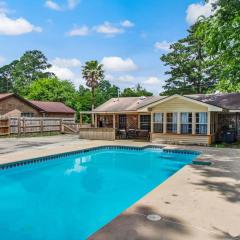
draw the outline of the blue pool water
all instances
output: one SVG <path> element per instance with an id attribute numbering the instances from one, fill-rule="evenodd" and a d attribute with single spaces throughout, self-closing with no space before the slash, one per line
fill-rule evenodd
<path id="1" fill-rule="evenodd" d="M 111 220 L 177 171 L 185 165 L 190 163 L 197 155 L 191 154 L 168 153 L 158 149 L 132 150 L 128 149 L 102 149 L 91 151 L 58 158 L 59 159 L 22 166 L 0 171 L 0 240 L 81 240 L 85 239 Z"/>

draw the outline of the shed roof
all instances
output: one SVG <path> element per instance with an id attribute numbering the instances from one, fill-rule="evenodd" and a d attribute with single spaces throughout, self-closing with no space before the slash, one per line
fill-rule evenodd
<path id="1" fill-rule="evenodd" d="M 42 111 L 50 113 L 75 113 L 75 110 L 67 106 L 63 103 L 59 102 L 54 102 L 42 101 L 38 101 L 30 100 L 28 101 L 37 107 L 41 109 L 42 109 Z"/>
<path id="2" fill-rule="evenodd" d="M 0 100 L 4 99 L 15 94 L 11 93 L 0 93 Z"/>

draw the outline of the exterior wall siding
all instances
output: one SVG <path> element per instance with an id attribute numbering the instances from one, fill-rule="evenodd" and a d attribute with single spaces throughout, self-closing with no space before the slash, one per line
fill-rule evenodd
<path id="1" fill-rule="evenodd" d="M 0 116 L 10 112 L 17 109 L 18 110 L 22 113 L 32 113 L 33 115 L 33 117 L 45 117 L 64 118 L 75 118 L 75 114 L 73 113 L 42 113 L 36 109 L 32 107 L 23 101 L 22 101 L 14 96 L 10 96 L 12 97 L 9 97 L 0 101 Z"/>
<path id="2" fill-rule="evenodd" d="M 188 134 L 184 134 L 158 133 L 151 133 L 151 141 L 154 142 L 162 143 L 181 144 L 190 144 L 207 145 L 212 143 L 213 137 L 212 135 L 202 135 Z M 170 112 L 194 112 L 192 113 L 201 112 L 208 112 L 208 107 L 177 97 L 171 100 L 158 104 L 150 110 L 154 113 L 155 112 L 162 112 L 166 113 Z M 164 119 L 164 123 L 166 124 L 166 119 Z M 178 124 L 180 125 L 179 121 Z M 180 126 L 177 127 L 180 128 Z"/>
<path id="3" fill-rule="evenodd" d="M 0 101 L 0 115 L 3 115 L 7 113 L 16 109 L 17 109 L 21 112 L 28 113 L 33 113 L 34 117 L 39 117 L 43 115 L 40 113 L 34 108 L 24 102 L 13 96 L 10 97 L 5 99 L 4 99 Z"/>
<path id="4" fill-rule="evenodd" d="M 152 132 L 151 137 L 152 142 L 158 143 L 162 143 L 179 144 L 189 144 L 194 145 L 192 144 L 202 145 L 206 145 L 211 144 L 213 136 L 204 136 L 192 135 L 188 135 L 178 134 L 180 135 L 174 134 L 163 134 L 153 133 Z"/>
<path id="5" fill-rule="evenodd" d="M 154 107 L 152 109 L 153 112 L 158 112 L 156 111 L 163 112 L 207 112 L 208 110 L 208 108 L 207 107 L 196 103 L 190 102 L 186 100 L 179 98 L 175 98 L 168 101 L 161 103 Z"/>

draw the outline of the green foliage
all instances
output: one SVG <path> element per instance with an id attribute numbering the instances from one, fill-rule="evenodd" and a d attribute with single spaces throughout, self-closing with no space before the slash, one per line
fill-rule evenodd
<path id="1" fill-rule="evenodd" d="M 70 82 L 66 80 L 60 80 L 56 78 L 42 78 L 44 79 L 39 79 L 33 82 L 29 88 L 29 92 L 27 96 L 28 99 L 44 101 L 57 101 L 62 102 L 78 111 L 81 109 L 81 104 L 79 100 L 79 96 L 73 84 Z"/>
<path id="2" fill-rule="evenodd" d="M 96 102 L 95 95 L 95 90 L 99 84 L 101 80 L 105 79 L 104 78 L 104 74 L 103 65 L 98 63 L 98 61 L 94 60 L 96 61 L 87 61 L 83 67 L 82 68 L 82 75 L 86 82 L 86 86 L 92 89 L 92 110 L 94 107 Z"/>
<path id="3" fill-rule="evenodd" d="M 36 79 L 44 78 L 54 75 L 51 73 L 45 71 L 52 66 L 48 62 L 47 64 L 47 59 L 42 52 L 35 50 L 33 51 L 29 51 L 25 52 L 23 56 L 20 59 L 15 66 L 13 70 L 13 77 L 14 83 L 13 88 L 14 86 L 14 92 L 23 96 L 27 96 L 29 88 L 32 82 L 38 80 Z"/>
<path id="4" fill-rule="evenodd" d="M 53 73 L 47 72 L 47 69 L 52 66 L 47 62 L 47 58 L 45 57 L 43 53 L 37 50 L 29 51 L 24 53 L 22 57 L 18 60 L 16 60 L 9 64 L 0 68 L 0 92 L 14 92 L 22 96 L 27 96 L 31 83 L 38 79 L 43 78 L 49 77 L 55 75 Z"/>
<path id="5" fill-rule="evenodd" d="M 240 0 L 218 0 L 212 5 L 215 9 L 215 13 L 211 16 L 207 18 L 200 18 L 198 22 L 189 29 L 189 32 L 187 37 L 179 41 L 171 46 L 171 52 L 161 57 L 161 60 L 171 69 L 166 73 L 170 75 L 164 87 L 165 91 L 165 94 L 172 94 L 177 93 L 181 94 L 213 92 L 216 90 L 220 90 L 222 92 L 240 92 L 240 6 Z"/>
<path id="6" fill-rule="evenodd" d="M 137 84 L 136 88 L 126 88 L 122 91 L 121 96 L 122 97 L 134 97 L 147 96 L 151 96 L 154 94 L 150 92 L 149 92 L 145 89 L 139 84 Z"/>
<path id="7" fill-rule="evenodd" d="M 169 66 L 170 70 L 165 73 L 171 76 L 166 81 L 166 83 L 163 87 L 165 91 L 163 94 L 169 95 L 179 93 L 177 94 L 182 94 L 205 93 L 214 87 L 216 82 L 214 78 L 209 74 L 209 60 L 205 50 L 203 40 L 200 36 L 196 36 L 195 33 L 201 24 L 200 21 L 194 25 L 188 30 L 188 36 L 171 45 L 171 51 L 167 54 L 162 56 L 161 59 L 165 64 L 165 66 Z"/>
<path id="8" fill-rule="evenodd" d="M 240 79 L 240 12 L 240 0 L 218 0 L 215 5 L 216 13 L 211 17 L 206 19 L 202 22 L 201 26 L 196 33 L 199 36 L 203 37 L 206 50 L 212 60 L 212 67 L 211 71 L 213 72 L 215 77 L 219 80 L 218 84 L 216 88 L 219 90 L 223 90 L 226 92 L 236 91 L 240 91 L 239 87 Z"/>
<path id="9" fill-rule="evenodd" d="M 12 62 L 11 63 L 0 68 L 0 93 L 9 92 L 13 92 L 13 79 L 12 74 L 13 76 L 13 71 L 15 67 L 18 62 L 18 60 L 16 60 Z"/>

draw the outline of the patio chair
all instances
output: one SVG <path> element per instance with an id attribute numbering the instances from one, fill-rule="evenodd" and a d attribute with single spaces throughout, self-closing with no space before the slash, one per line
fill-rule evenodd
<path id="1" fill-rule="evenodd" d="M 125 129 L 119 129 L 118 132 L 119 139 L 126 139 L 127 137 L 127 133 Z"/>
<path id="2" fill-rule="evenodd" d="M 132 139 L 136 139 L 137 137 L 136 129 L 129 129 L 127 132 L 127 138 Z"/>

